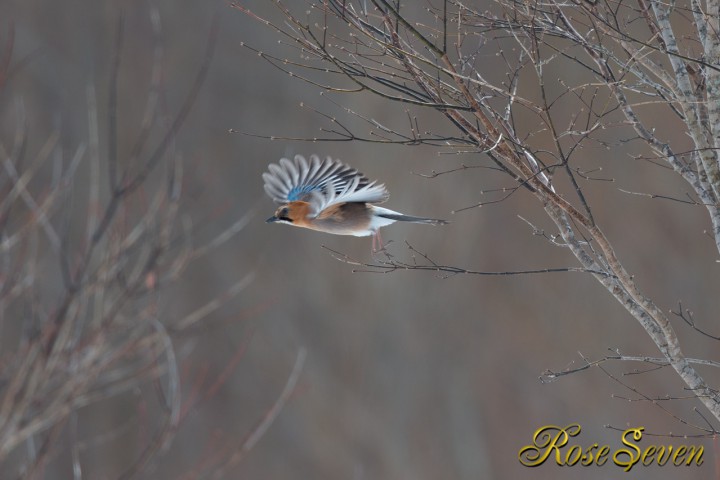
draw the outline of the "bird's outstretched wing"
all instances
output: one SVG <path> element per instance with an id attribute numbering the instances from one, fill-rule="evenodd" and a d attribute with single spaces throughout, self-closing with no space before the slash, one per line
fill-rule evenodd
<path id="1" fill-rule="evenodd" d="M 371 181 L 355 169 L 329 157 L 322 161 L 317 155 L 312 155 L 308 161 L 302 155 L 296 155 L 293 160 L 282 158 L 278 164 L 270 164 L 267 172 L 263 174 L 265 192 L 277 203 L 284 204 L 294 201 L 304 201 L 310 204 L 312 216 L 316 216 L 322 211 L 332 205 L 349 202 L 382 203 L 390 197 L 384 185 Z"/>

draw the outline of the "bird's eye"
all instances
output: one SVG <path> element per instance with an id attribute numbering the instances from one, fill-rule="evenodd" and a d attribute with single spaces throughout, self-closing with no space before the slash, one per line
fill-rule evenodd
<path id="1" fill-rule="evenodd" d="M 287 207 L 282 207 L 277 210 L 275 216 L 279 219 L 289 222 L 293 221 L 289 218 L 289 208 Z"/>

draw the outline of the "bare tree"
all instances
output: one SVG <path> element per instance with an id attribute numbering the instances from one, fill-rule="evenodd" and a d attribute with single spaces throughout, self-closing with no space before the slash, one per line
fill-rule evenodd
<path id="1" fill-rule="evenodd" d="M 72 467 L 73 478 L 83 478 L 86 457 L 110 453 L 107 444 L 137 428 L 147 433 L 135 456 L 122 466 L 117 478 L 130 478 L 153 469 L 178 432 L 183 419 L 224 385 L 243 355 L 244 345 L 217 378 L 197 372 L 180 372 L 186 353 L 175 351 L 182 339 L 197 339 L 208 329 L 199 327 L 228 300 L 240 294 L 253 281 L 253 272 L 241 272 L 236 281 L 197 307 L 183 312 L 167 308 L 167 299 L 189 266 L 243 230 L 252 216 L 249 212 L 222 229 L 197 221 L 183 205 L 184 162 L 172 144 L 191 111 L 210 67 L 218 32 L 217 18 L 212 26 L 195 77 L 189 80 L 185 97 L 165 127 L 162 103 L 164 56 L 159 12 L 153 8 L 149 14 L 153 40 L 143 115 L 128 146 L 119 118 L 125 99 L 119 94 L 127 28 L 120 16 L 109 61 L 109 84 L 99 92 L 91 81 L 86 88 L 87 131 L 79 137 L 63 138 L 59 127 L 44 141 L 34 138 L 23 99 L 8 88 L 6 83 L 27 59 L 13 60 L 14 30 L 11 25 L 3 39 L 5 54 L 0 69 L 0 87 L 15 99 L 13 115 L 14 137 L 10 143 L 0 142 L 0 328 L 2 332 L 0 371 L 0 468 L 3 478 L 39 478 L 56 461 Z M 247 437 L 189 459 L 193 478 L 217 478 L 238 463 L 269 427 L 293 391 L 305 357 L 301 349 L 283 391 Z M 108 418 L 121 405 L 132 413 L 123 424 L 103 431 L 87 427 L 88 405 Z M 215 232 L 207 243 L 197 245 L 195 237 L 201 227 Z M 75 145 L 71 157 L 65 159 L 63 143 Z M 184 398 L 181 382 L 184 378 L 191 387 Z"/>
<path id="2" fill-rule="evenodd" d="M 628 155 L 622 147 L 631 144 L 642 151 L 635 158 L 653 167 L 670 169 L 689 185 L 687 198 L 665 197 L 706 211 L 712 226 L 710 234 L 720 252 L 720 4 L 717 0 L 678 2 L 639 0 L 628 3 L 599 0 L 539 1 L 492 0 L 485 11 L 463 1 L 424 1 L 421 8 L 388 0 L 328 0 L 306 3 L 303 10 L 276 0 L 282 21 L 258 17 L 243 3 L 234 6 L 271 28 L 287 50 L 277 54 L 244 45 L 282 71 L 337 95 L 373 95 L 414 111 L 404 132 L 348 109 L 347 116 L 367 123 L 373 132 L 364 135 L 340 118 L 318 111 L 329 124 L 325 137 L 303 139 L 313 141 L 362 141 L 392 144 L 433 145 L 450 152 L 472 154 L 488 163 L 467 165 L 431 176 L 472 168 L 491 168 L 502 172 L 515 184 L 489 204 L 523 191 L 533 196 L 554 224 L 555 234 L 530 224 L 535 233 L 568 250 L 579 265 L 573 269 L 587 272 L 636 319 L 660 351 L 660 358 L 633 357 L 618 354 L 602 359 L 642 361 L 671 366 L 690 392 L 720 421 L 720 394 L 698 372 L 696 364 L 718 366 L 714 362 L 687 358 L 668 315 L 644 291 L 616 253 L 611 239 L 593 215 L 593 208 L 582 188 L 588 182 L 605 180 L 588 172 L 580 158 L 584 148 L 601 146 L 612 155 Z M 497 274 L 444 265 L 425 256 L 426 263 L 404 262 L 388 255 L 386 261 L 359 262 L 335 252 L 344 261 L 380 270 L 421 269 L 456 274 Z M 435 111 L 445 118 L 449 134 L 425 131 L 422 123 Z M 688 138 L 658 131 L 658 117 Z M 693 319 L 681 310 L 678 315 L 694 326 Z M 564 373 L 546 372 L 549 379 Z M 665 195 L 625 192 L 653 197 Z M 716 433 L 709 423 L 704 432 Z M 559 71 L 574 72 L 563 78 Z"/>

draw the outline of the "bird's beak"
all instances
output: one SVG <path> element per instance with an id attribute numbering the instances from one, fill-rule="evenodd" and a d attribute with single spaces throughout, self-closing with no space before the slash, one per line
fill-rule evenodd
<path id="1" fill-rule="evenodd" d="M 272 223 L 278 221 L 278 217 L 274 216 L 272 216 L 266 220 L 266 223 Z"/>

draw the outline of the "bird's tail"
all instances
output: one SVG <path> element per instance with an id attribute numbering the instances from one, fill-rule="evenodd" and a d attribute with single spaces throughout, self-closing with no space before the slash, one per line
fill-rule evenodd
<path id="1" fill-rule="evenodd" d="M 378 216 L 392 220 L 397 221 L 402 221 L 414 223 L 418 223 L 434 225 L 444 225 L 450 223 L 447 221 L 438 219 L 434 219 L 419 217 L 410 216 L 402 214 L 396 213 L 389 213 L 383 212 L 377 214 Z"/>

